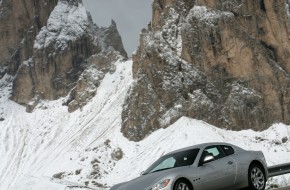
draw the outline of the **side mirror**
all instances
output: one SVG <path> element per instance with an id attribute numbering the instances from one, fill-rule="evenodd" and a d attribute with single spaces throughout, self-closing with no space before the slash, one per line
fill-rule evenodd
<path id="1" fill-rule="evenodd" d="M 202 166 L 203 165 L 210 162 L 214 160 L 214 157 L 212 155 L 209 155 L 205 156 L 205 157 L 202 162 Z"/>
<path id="2" fill-rule="evenodd" d="M 145 171 L 142 171 L 140 174 L 141 177 L 143 175 Z"/>

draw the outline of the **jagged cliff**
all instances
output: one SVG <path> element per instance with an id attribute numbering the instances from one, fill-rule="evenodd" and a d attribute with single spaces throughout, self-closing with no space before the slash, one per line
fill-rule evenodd
<path id="1" fill-rule="evenodd" d="M 137 141 L 142 139 L 155 130 L 166 127 L 182 116 L 200 119 L 220 127 L 237 130 L 244 129 L 262 130 L 277 122 L 290 123 L 290 73 L 289 8 L 289 1 L 257 0 L 219 0 L 215 1 L 207 0 L 188 1 L 184 0 L 154 0 L 152 5 L 153 11 L 152 22 L 142 31 L 139 48 L 133 58 L 133 74 L 135 82 L 127 97 L 122 115 L 122 131 L 127 138 Z"/>
<path id="2" fill-rule="evenodd" d="M 21 104 L 27 105 L 27 111 L 32 111 L 40 99 L 54 100 L 69 94 L 69 98 L 65 104 L 69 106 L 69 111 L 73 111 L 85 105 L 87 101 L 95 95 L 98 85 L 107 71 L 115 71 L 112 62 L 122 58 L 126 59 L 127 55 L 123 47 L 121 38 L 117 30 L 116 24 L 113 20 L 111 25 L 107 28 L 101 28 L 93 23 L 90 15 L 85 9 L 81 0 L 67 0 L 51 1 L 43 0 L 39 1 L 27 0 L 19 2 L 2 0 L 0 5 L 1 9 L 1 18 L 4 22 L 0 22 L 1 36 L 0 40 L 1 46 L 0 60 L 2 77 L 7 72 L 15 77 L 13 83 L 12 101 L 13 100 Z"/>
<path id="3" fill-rule="evenodd" d="M 22 60 L 26 60 L 32 56 L 33 46 L 33 42 L 37 34 L 46 23 L 49 16 L 51 12 L 57 3 L 57 0 L 44 1 L 44 0 L 39 1 L 27 0 L 20 1 L 14 0 L 0 0 L 0 44 L 1 42 L 0 51 L 0 78 L 8 71 L 10 74 L 15 75 Z"/>

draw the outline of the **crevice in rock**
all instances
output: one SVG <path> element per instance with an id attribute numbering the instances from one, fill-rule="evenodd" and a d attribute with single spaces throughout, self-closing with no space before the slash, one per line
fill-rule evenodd
<path id="1" fill-rule="evenodd" d="M 270 58 L 276 62 L 278 61 L 276 50 L 275 48 L 270 45 L 266 44 L 265 42 L 261 41 L 262 46 L 266 49 Z"/>
<path id="2" fill-rule="evenodd" d="M 266 9 L 264 0 L 259 0 L 260 9 L 265 12 L 266 12 Z"/>
<path id="3" fill-rule="evenodd" d="M 157 0 L 157 2 L 158 4 L 162 11 L 164 9 L 163 2 L 163 0 Z"/>
<path id="4" fill-rule="evenodd" d="M 285 111 L 284 104 L 285 106 L 284 97 L 283 87 L 282 90 L 280 92 L 279 99 L 281 108 L 282 120 L 285 120 Z"/>

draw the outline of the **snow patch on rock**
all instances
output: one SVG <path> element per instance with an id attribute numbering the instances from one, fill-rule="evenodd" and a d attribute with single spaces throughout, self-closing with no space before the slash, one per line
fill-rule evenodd
<path id="1" fill-rule="evenodd" d="M 85 8 L 81 2 L 76 5 L 72 4 L 67 1 L 59 1 L 57 5 L 51 14 L 48 20 L 47 25 L 43 27 L 39 34 L 37 36 L 35 41 L 34 48 L 39 49 L 43 49 L 49 47 L 50 45 L 55 44 L 55 49 L 59 49 L 64 50 L 66 49 L 69 41 L 74 41 L 79 38 L 88 30 L 89 22 L 89 17 Z"/>
<path id="2" fill-rule="evenodd" d="M 287 14 L 289 20 L 290 14 L 290 0 L 286 0 L 286 8 L 285 6 Z"/>
<path id="3" fill-rule="evenodd" d="M 226 11 L 216 11 L 210 10 L 204 6 L 194 6 L 190 11 L 188 15 L 187 16 L 187 21 L 189 21 L 193 18 L 195 18 L 201 21 L 203 21 L 210 25 L 216 21 L 220 18 L 226 16 L 226 17 L 230 17 L 234 16 L 233 13 Z"/>

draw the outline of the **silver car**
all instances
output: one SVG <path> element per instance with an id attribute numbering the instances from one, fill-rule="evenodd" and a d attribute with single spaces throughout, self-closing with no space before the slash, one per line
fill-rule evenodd
<path id="1" fill-rule="evenodd" d="M 224 190 L 228 189 L 231 190 L 244 188 L 246 187 L 251 190 L 264 190 L 266 182 L 268 178 L 268 172 L 266 162 L 263 153 L 260 151 L 248 151 L 233 145 L 225 143 L 207 143 L 193 146 L 171 152 L 161 157 L 155 162 L 139 177 L 130 181 L 113 186 L 110 190 Z"/>

